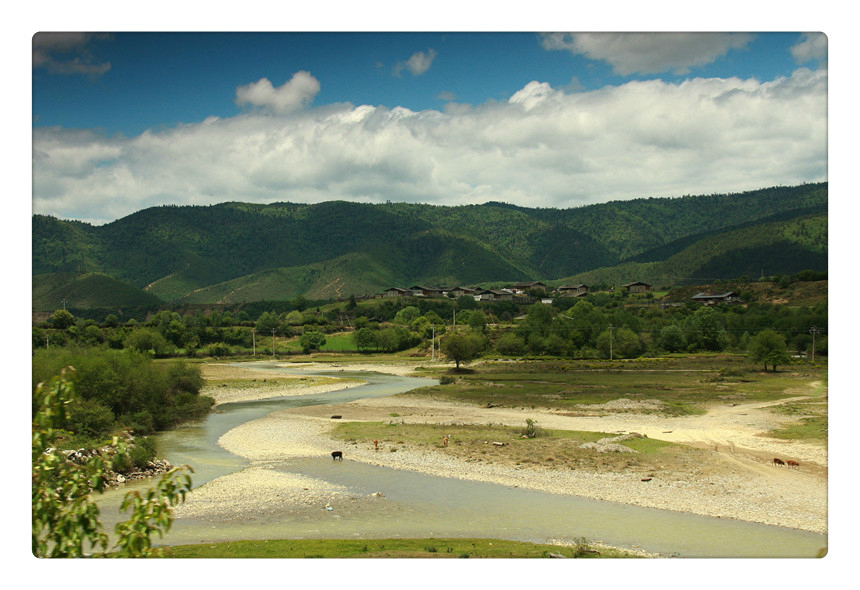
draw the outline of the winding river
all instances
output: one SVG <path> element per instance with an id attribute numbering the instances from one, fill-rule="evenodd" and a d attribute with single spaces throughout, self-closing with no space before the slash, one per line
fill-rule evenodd
<path id="1" fill-rule="evenodd" d="M 441 477 L 348 461 L 336 462 L 322 458 L 306 458 L 277 464 L 274 469 L 321 479 L 350 488 L 350 493 L 363 498 L 384 489 L 385 501 L 367 504 L 361 509 L 343 513 L 335 511 L 215 524 L 191 518 L 177 519 L 162 543 L 175 544 L 226 541 L 239 539 L 487 537 L 539 542 L 555 539 L 573 540 L 581 537 L 623 548 L 637 548 L 653 553 L 686 557 L 813 557 L 828 544 L 826 535 L 798 530 L 554 494 L 492 484 Z M 391 395 L 434 383 L 434 380 L 372 373 L 327 373 L 316 371 L 311 374 L 361 378 L 368 384 L 332 393 L 225 404 L 204 421 L 158 435 L 160 454 L 172 463 L 193 465 L 195 487 L 248 466 L 248 461 L 225 451 L 216 443 L 223 434 L 237 426 L 277 410 L 310 405 L 341 403 L 358 399 Z M 116 508 L 128 489 L 151 487 L 151 481 L 128 483 L 125 488 L 106 493 L 100 500 L 103 522 L 110 531 L 119 517 Z M 274 371 L 299 372 L 273 365 L 256 365 Z"/>

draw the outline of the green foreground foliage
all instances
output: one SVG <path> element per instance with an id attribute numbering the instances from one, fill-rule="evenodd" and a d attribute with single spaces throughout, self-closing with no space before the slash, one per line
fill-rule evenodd
<path id="1" fill-rule="evenodd" d="M 116 525 L 117 543 L 109 548 L 108 536 L 99 520 L 99 510 L 92 497 L 93 492 L 102 492 L 106 486 L 106 472 L 125 456 L 126 446 L 115 438 L 110 452 L 93 456 L 80 463 L 69 460 L 57 449 L 58 437 L 69 416 L 69 410 L 76 400 L 74 371 L 65 370 L 36 388 L 37 405 L 33 423 L 32 454 L 32 552 L 37 557 L 72 557 L 95 556 L 142 557 L 158 554 L 152 546 L 153 534 L 161 536 L 170 529 L 172 522 L 171 508 L 184 500 L 191 487 L 191 477 L 182 471 L 189 468 L 175 469 L 163 475 L 155 488 L 143 495 L 135 491 L 127 493 L 120 510 L 130 511 L 130 519 Z"/>
<path id="2" fill-rule="evenodd" d="M 214 400 L 198 395 L 203 383 L 198 366 L 177 361 L 154 362 L 148 355 L 132 350 L 116 350 L 81 346 L 72 348 L 39 349 L 34 352 L 32 363 L 33 409 L 34 415 L 40 406 L 37 394 L 38 384 L 47 381 L 68 366 L 75 367 L 76 383 L 79 400 L 69 408 L 60 427 L 70 433 L 73 441 L 83 445 L 88 442 L 95 445 L 124 428 L 132 430 L 137 436 L 146 435 L 173 426 L 180 422 L 206 416 Z"/>
<path id="3" fill-rule="evenodd" d="M 166 556 L 178 558 L 543 558 L 560 556 L 568 558 L 623 558 L 637 556 L 622 550 L 603 547 L 597 548 L 590 546 L 584 538 L 568 546 L 529 543 L 496 539 L 444 539 L 430 538 L 426 539 L 308 540 L 276 540 L 240 541 L 174 546 L 167 549 Z"/>

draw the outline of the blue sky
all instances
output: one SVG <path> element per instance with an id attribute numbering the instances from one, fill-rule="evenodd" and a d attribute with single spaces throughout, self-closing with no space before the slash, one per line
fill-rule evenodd
<path id="1" fill-rule="evenodd" d="M 572 207 L 618 199 L 737 191 L 827 179 L 827 37 L 817 33 L 555 33 L 465 32 L 349 33 L 41 33 L 33 37 L 32 100 L 33 148 L 33 211 L 100 224 L 162 203 L 203 205 L 226 201 L 309 202 L 337 199 L 365 202 L 404 201 L 450 205 L 502 201 L 528 206 Z"/>
<path id="2" fill-rule="evenodd" d="M 686 66 L 680 75 L 673 66 L 654 65 L 654 72 L 615 73 L 610 62 L 544 46 L 544 36 L 538 33 L 306 33 L 124 33 L 92 36 L 77 43 L 72 52 L 51 51 L 52 63 L 69 63 L 84 56 L 89 69 L 80 66 L 81 74 L 61 74 L 47 64 L 33 69 L 33 126 L 61 126 L 67 128 L 102 128 L 108 133 L 139 134 L 147 129 L 201 121 L 210 116 L 229 117 L 242 111 L 234 102 L 236 88 L 266 77 L 277 87 L 288 81 L 296 71 L 307 71 L 320 81 L 321 87 L 313 102 L 315 106 L 337 103 L 401 106 L 411 110 L 442 109 L 447 102 L 479 104 L 492 100 L 505 101 L 533 79 L 555 87 L 584 91 L 634 80 L 659 79 L 677 83 L 688 77 L 735 77 L 769 80 L 788 75 L 799 66 L 790 49 L 801 41 L 802 33 L 770 33 L 754 35 L 703 64 Z M 425 71 L 397 67 L 419 53 L 429 61 Z M 108 66 L 104 73 L 88 73 Z"/>

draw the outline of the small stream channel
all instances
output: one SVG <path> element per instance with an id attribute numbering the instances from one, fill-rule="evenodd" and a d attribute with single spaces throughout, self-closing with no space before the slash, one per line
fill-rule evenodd
<path id="1" fill-rule="evenodd" d="M 648 552 L 685 557 L 814 557 L 827 543 L 827 535 L 792 529 L 554 494 L 492 484 L 426 475 L 350 461 L 336 462 L 322 458 L 307 458 L 280 463 L 273 468 L 321 479 L 347 487 L 353 497 L 366 498 L 376 492 L 384 493 L 384 501 L 364 503 L 361 510 L 340 510 L 336 502 L 330 511 L 237 522 L 211 522 L 194 519 L 177 519 L 163 542 L 173 544 L 226 541 L 235 539 L 489 537 L 538 542 L 550 539 L 586 539 L 624 548 L 640 548 Z M 370 373 L 305 373 L 362 378 L 367 385 L 325 394 L 226 404 L 204 421 L 158 435 L 160 454 L 175 465 L 192 464 L 195 488 L 213 479 L 245 468 L 249 461 L 227 452 L 216 444 L 220 436 L 235 427 L 278 410 L 309 405 L 341 403 L 358 399 L 390 395 L 433 384 L 435 380 Z M 105 526 L 112 530 L 121 496 L 130 489 L 150 487 L 146 480 L 106 494 L 100 501 Z M 275 371 L 300 372 L 272 364 L 255 366 Z"/>

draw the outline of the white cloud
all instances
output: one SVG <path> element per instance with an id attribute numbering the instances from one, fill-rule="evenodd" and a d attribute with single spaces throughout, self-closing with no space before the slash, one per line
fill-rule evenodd
<path id="1" fill-rule="evenodd" d="M 827 38 L 825 34 L 821 33 L 806 33 L 802 36 L 802 40 L 791 48 L 792 55 L 798 64 L 803 64 L 812 61 L 826 61 L 827 57 Z"/>
<path id="2" fill-rule="evenodd" d="M 109 35 L 101 34 L 66 32 L 58 33 L 45 32 L 34 35 L 32 41 L 32 64 L 34 68 L 43 68 L 52 73 L 69 75 L 74 74 L 81 74 L 91 76 L 100 76 L 109 70 L 112 65 L 108 62 L 98 62 L 91 53 L 89 49 L 90 42 L 97 39 L 108 39 Z"/>
<path id="3" fill-rule="evenodd" d="M 430 49 L 426 53 L 422 52 L 415 52 L 408 60 L 399 62 L 393 68 L 393 75 L 399 76 L 404 69 L 408 69 L 414 77 L 426 72 L 431 66 L 437 54 L 436 50 Z"/>
<path id="4" fill-rule="evenodd" d="M 294 74 L 291 79 L 276 89 L 267 78 L 263 78 L 256 82 L 237 88 L 235 103 L 241 107 L 247 105 L 264 109 L 276 113 L 286 113 L 308 107 L 320 90 L 320 82 L 307 71 L 299 71 Z"/>
<path id="5" fill-rule="evenodd" d="M 616 73 L 624 76 L 636 73 L 649 74 L 671 71 L 677 74 L 687 74 L 691 67 L 707 65 L 733 49 L 742 49 L 753 39 L 753 35 L 744 33 L 644 33 L 550 33 L 542 36 L 542 46 L 548 50 L 567 50 L 574 54 L 580 54 L 594 60 L 607 61 Z"/>
<path id="6" fill-rule="evenodd" d="M 387 200 L 455 204 L 500 200 L 527 206 L 567 207 L 617 199 L 735 191 L 824 180 L 827 176 L 827 72 L 800 68 L 790 76 L 767 82 L 736 79 L 691 79 L 677 85 L 655 80 L 568 94 L 539 81 L 530 82 L 504 102 L 491 101 L 477 106 L 448 104 L 445 111 L 411 111 L 407 109 L 344 104 L 299 110 L 280 107 L 277 113 L 252 109 L 240 115 L 144 133 L 134 138 L 106 138 L 89 131 L 36 128 L 33 135 L 34 212 L 102 223 L 158 203 L 207 204 L 232 200 L 265 203 L 277 201 L 312 202 L 335 199 L 371 202 Z M 276 101 L 256 97 L 254 104 L 274 106 Z M 282 91 L 263 87 L 262 98 Z"/>

